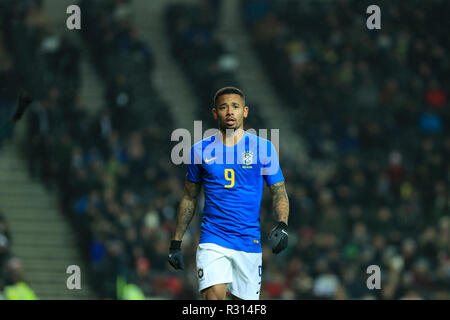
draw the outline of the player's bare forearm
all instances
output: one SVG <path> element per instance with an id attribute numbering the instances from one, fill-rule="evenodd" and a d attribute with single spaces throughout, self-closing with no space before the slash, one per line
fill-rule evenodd
<path id="1" fill-rule="evenodd" d="M 186 180 L 183 197 L 182 198 L 178 209 L 174 240 L 181 240 L 194 215 L 198 197 L 201 188 L 201 184 L 191 182 Z"/>
<path id="2" fill-rule="evenodd" d="M 269 187 L 272 193 L 272 197 L 273 207 L 278 220 L 288 224 L 289 208 L 289 202 L 286 190 L 284 181 L 277 183 L 270 186 Z"/>
<path id="3" fill-rule="evenodd" d="M 175 233 L 174 240 L 181 240 L 185 232 L 193 217 L 195 211 L 196 201 L 183 196 L 180 203 L 178 210 L 177 220 Z"/>

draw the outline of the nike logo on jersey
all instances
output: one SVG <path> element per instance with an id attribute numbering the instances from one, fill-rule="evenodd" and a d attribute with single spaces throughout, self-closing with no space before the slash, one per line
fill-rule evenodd
<path id="1" fill-rule="evenodd" d="M 289 234 L 284 230 L 281 230 L 281 232 L 287 235 Z"/>
<path id="2" fill-rule="evenodd" d="M 205 162 L 208 163 L 217 158 L 214 158 L 216 157 L 208 159 L 205 158 Z"/>

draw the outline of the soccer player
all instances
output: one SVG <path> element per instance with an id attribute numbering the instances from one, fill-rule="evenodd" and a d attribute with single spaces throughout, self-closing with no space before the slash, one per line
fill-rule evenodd
<path id="1" fill-rule="evenodd" d="M 196 261 L 199 290 L 203 299 L 210 300 L 224 300 L 228 289 L 233 299 L 259 299 L 261 283 L 262 258 L 260 220 L 260 209 L 264 183 L 271 189 L 273 206 L 279 222 L 269 235 L 269 239 L 273 253 L 277 254 L 286 248 L 288 243 L 287 229 L 289 210 L 289 203 L 283 176 L 275 149 L 271 142 L 243 130 L 244 119 L 248 116 L 249 108 L 245 104 L 245 98 L 242 91 L 233 87 L 224 87 L 215 94 L 212 113 L 219 126 L 218 133 L 201 141 L 192 146 L 183 195 L 178 209 L 175 233 L 170 245 L 168 261 L 176 269 L 184 269 L 184 264 L 181 249 L 182 238 L 193 216 L 201 186 L 204 187 L 205 202 L 202 221 L 200 239 L 196 255 Z"/>

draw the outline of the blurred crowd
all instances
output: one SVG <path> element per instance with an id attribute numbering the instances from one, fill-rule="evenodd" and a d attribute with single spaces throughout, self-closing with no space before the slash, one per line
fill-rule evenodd
<path id="1" fill-rule="evenodd" d="M 0 300 L 35 300 L 37 297 L 32 288 L 29 286 L 21 260 L 17 257 L 16 257 L 12 251 L 12 236 L 7 222 L 4 213 L 0 211 Z"/>
<path id="2" fill-rule="evenodd" d="M 12 5 L 12 1 L 1 0 L 0 3 L 0 23 L 1 27 L 0 38 L 0 126 L 4 125 L 9 120 L 10 120 L 16 106 L 17 95 L 22 83 L 28 81 L 18 73 L 19 69 L 25 70 L 25 66 L 19 64 L 15 56 L 16 51 L 11 50 L 17 43 L 13 36 L 23 36 L 26 42 L 26 37 L 13 23 L 9 23 L 9 19 L 8 15 L 11 13 L 13 18 L 22 15 L 18 10 L 10 11 Z M 32 299 L 36 299 L 36 295 L 28 283 L 21 260 L 15 255 L 12 249 L 13 238 L 5 214 L 0 209 L 0 300 Z M 0 157 L 1 153 L 2 141 L 0 141 Z M 32 25 L 32 20 L 27 22 Z"/>
<path id="3" fill-rule="evenodd" d="M 97 120 L 97 133 L 85 136 L 89 142 L 84 146 L 80 145 L 71 151 L 71 159 L 73 180 L 69 188 L 71 197 L 70 211 L 75 215 L 78 227 L 85 230 L 83 239 L 88 239 L 89 260 L 92 266 L 95 287 L 103 298 L 122 298 L 122 293 L 118 291 L 118 278 L 137 285 L 145 297 L 169 297 L 182 293 L 178 279 L 167 272 L 166 259 L 168 244 L 174 218 L 174 203 L 178 185 L 176 185 L 179 174 L 175 166 L 170 166 L 170 145 L 168 141 L 173 124 L 168 107 L 160 98 L 152 83 L 153 58 L 151 48 L 140 39 L 130 15 L 129 1 L 81 1 L 81 7 L 86 25 L 82 34 L 84 40 L 107 88 L 105 92 L 105 110 Z M 102 137 L 102 143 L 92 141 L 92 137 Z"/>
<path id="4" fill-rule="evenodd" d="M 223 39 L 224 35 L 219 33 L 219 22 L 221 14 L 221 0 L 202 0 L 197 2 L 187 3 L 173 3 L 167 6 L 165 13 L 165 23 L 171 46 L 172 54 L 189 81 L 192 89 L 198 98 L 200 108 L 196 114 L 197 119 L 201 119 L 210 129 L 218 126 L 205 110 L 210 110 L 214 94 L 218 89 L 227 86 L 241 87 L 236 76 L 236 71 L 240 66 L 235 47 Z M 266 128 L 264 121 L 258 113 L 251 113 L 246 122 L 246 127 L 255 129 Z M 252 102 L 252 97 L 247 97 L 247 103 L 257 108 Z"/>
<path id="5" fill-rule="evenodd" d="M 294 1 L 242 0 L 242 15 L 258 55 L 283 100 L 276 112 L 288 112 L 308 147 L 307 164 L 281 163 L 290 199 L 289 248 L 284 252 L 274 257 L 263 240 L 263 273 L 262 299 L 450 299 L 450 221 L 449 208 L 450 150 L 448 99 L 449 45 L 443 26 L 449 2 L 436 0 L 424 2 L 379 1 L 382 12 L 382 30 L 369 31 L 365 27 L 365 1 Z M 0 78 L 16 77 L 6 87 L 1 84 L 0 105 L 11 103 L 20 82 L 39 100 L 28 114 L 27 139 L 22 144 L 31 175 L 59 194 L 61 208 L 79 235 L 80 248 L 91 269 L 89 279 L 100 299 L 124 299 L 123 282 L 135 285 L 146 298 L 199 298 L 195 267 L 195 252 L 201 218 L 201 204 L 183 240 L 182 248 L 186 264 L 185 271 L 173 271 L 167 263 L 168 244 L 174 232 L 177 206 L 184 186 L 185 167 L 173 165 L 170 160 L 170 135 L 173 125 L 168 106 L 159 96 L 153 85 L 154 60 L 151 45 L 142 41 L 134 24 L 129 0 L 82 0 L 83 26 L 77 38 L 53 34 L 38 0 L 22 1 L 0 0 L 2 28 L 0 46 Z M 236 85 L 235 71 L 239 64 L 231 50 L 225 47 L 216 33 L 221 1 L 200 1 L 196 4 L 168 5 L 165 18 L 174 56 L 190 80 L 204 110 L 210 107 L 213 93 L 223 85 Z M 92 113 L 89 102 L 80 99 L 80 63 L 82 46 L 88 48 L 88 57 L 106 88 L 103 105 Z M 275 223 L 271 210 L 271 199 L 266 190 L 262 206 L 262 238 L 266 237 Z M 381 290 L 369 290 L 366 285 L 369 265 L 379 265 L 381 272 Z M 208 112 L 199 112 L 198 118 L 208 121 Z M 252 127 L 265 126 L 258 118 Z"/>
<path id="6" fill-rule="evenodd" d="M 450 212 L 449 208 L 450 154 L 448 84 L 450 44 L 446 32 L 450 24 L 444 13 L 450 9 L 449 1 L 377 1 L 381 11 L 381 30 L 367 30 L 366 25 L 368 1 L 292 1 L 251 0 L 242 2 L 243 16 L 256 51 L 286 109 L 308 147 L 308 162 L 300 166 L 284 168 L 291 205 L 290 231 L 296 236 L 281 268 L 266 264 L 266 288 L 271 287 L 270 297 L 313 298 L 450 299 Z M 365 279 L 369 276 L 365 271 L 369 265 L 379 265 L 382 275 L 381 290 L 367 290 Z M 288 269 L 288 278 L 280 271 Z"/>
<path id="7" fill-rule="evenodd" d="M 127 13 L 127 1 L 80 1 L 84 26 L 80 35 L 73 37 L 71 33 L 56 34 L 49 26 L 49 21 L 42 8 L 42 1 L 12 1 L 2 0 L 2 32 L 5 48 L 12 65 L 12 72 L 21 79 L 21 86 L 29 89 L 36 100 L 27 116 L 27 130 L 22 149 L 28 163 L 30 175 L 58 194 L 61 210 L 72 224 L 78 236 L 80 248 L 90 267 L 88 279 L 100 299 L 114 299 L 129 296 L 124 292 L 118 292 L 118 287 L 127 288 L 126 284 L 136 284 L 139 297 L 170 296 L 183 293 L 176 277 L 166 271 L 166 258 L 170 232 L 165 228 L 173 228 L 174 218 L 168 204 L 181 196 L 173 182 L 180 177 L 176 167 L 170 168 L 170 146 L 168 142 L 172 120 L 167 106 L 152 86 L 153 59 L 150 47 L 140 41 Z M 82 46 L 88 47 L 88 58 L 94 67 L 105 87 L 103 105 L 98 109 L 80 98 L 81 58 Z M 164 208 L 167 216 L 154 216 Z M 15 96 L 18 92 L 6 92 Z M 171 221 L 166 227 L 165 220 Z"/>
<path id="8" fill-rule="evenodd" d="M 0 300 L 4 299 L 4 288 L 11 279 L 10 269 L 9 267 L 13 259 L 10 248 L 11 248 L 11 237 L 7 223 L 5 218 L 2 212 L 0 212 Z"/>

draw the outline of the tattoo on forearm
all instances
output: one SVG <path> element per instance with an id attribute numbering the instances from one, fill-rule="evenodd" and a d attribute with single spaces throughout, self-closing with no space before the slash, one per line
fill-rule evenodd
<path id="1" fill-rule="evenodd" d="M 188 181 L 186 183 L 183 196 L 180 203 L 178 210 L 176 227 L 175 232 L 175 240 L 181 240 L 189 225 L 194 215 L 198 195 L 200 191 L 201 185 Z"/>
<path id="2" fill-rule="evenodd" d="M 269 187 L 272 193 L 273 208 L 278 219 L 278 221 L 284 221 L 287 225 L 289 213 L 289 202 L 286 190 L 284 181 L 274 184 Z"/>

